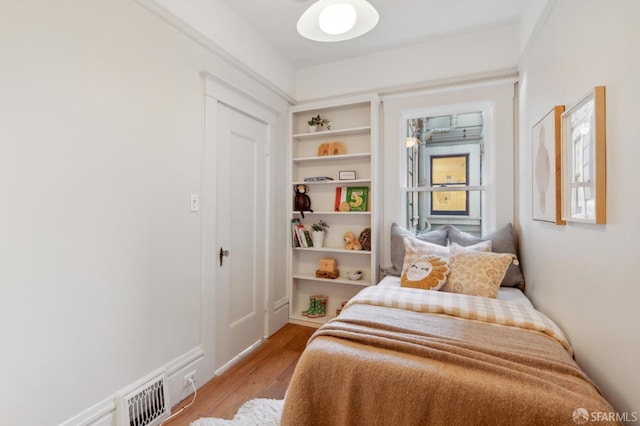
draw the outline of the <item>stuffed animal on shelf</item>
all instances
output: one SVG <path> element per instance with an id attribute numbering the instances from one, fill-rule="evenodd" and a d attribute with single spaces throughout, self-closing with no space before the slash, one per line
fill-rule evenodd
<path id="1" fill-rule="evenodd" d="M 362 249 L 363 250 L 367 251 L 371 251 L 371 228 L 365 228 L 360 234 L 358 240 L 360 242 Z"/>
<path id="2" fill-rule="evenodd" d="M 360 242 L 355 236 L 356 235 L 352 232 L 349 231 L 344 234 L 343 239 L 345 243 L 345 249 L 350 250 L 361 250 L 362 246 Z"/>
<path id="3" fill-rule="evenodd" d="M 299 185 L 294 185 L 295 196 L 294 197 L 294 211 L 298 211 L 301 215 L 302 218 L 304 218 L 304 211 L 314 212 L 311 208 L 311 202 L 310 197 L 306 194 L 309 189 L 307 185 L 297 184 Z"/>

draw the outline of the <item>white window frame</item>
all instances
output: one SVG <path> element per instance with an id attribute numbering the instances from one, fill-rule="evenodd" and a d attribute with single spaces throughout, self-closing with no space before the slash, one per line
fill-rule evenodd
<path id="1" fill-rule="evenodd" d="M 496 174 L 495 167 L 495 160 L 496 156 L 495 149 L 496 144 L 495 137 L 495 107 L 492 101 L 448 105 L 401 112 L 399 131 L 400 168 L 399 184 L 400 188 L 400 216 L 404 221 L 407 216 L 406 205 L 407 192 L 418 192 L 451 191 L 453 188 L 423 187 L 406 187 L 407 165 L 406 146 L 407 130 L 406 121 L 424 117 L 436 117 L 440 116 L 481 111 L 483 115 L 484 150 L 483 157 L 484 162 L 481 174 L 482 185 L 465 186 L 455 187 L 455 190 L 476 191 L 481 191 L 483 198 L 481 205 L 481 232 L 484 234 L 495 228 L 496 218 L 495 178 Z"/>

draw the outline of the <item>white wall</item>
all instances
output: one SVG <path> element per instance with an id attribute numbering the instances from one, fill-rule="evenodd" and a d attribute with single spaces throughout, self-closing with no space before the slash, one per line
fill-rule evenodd
<path id="1" fill-rule="evenodd" d="M 220 0 L 136 0 L 143 4 L 175 23 L 180 22 L 189 25 L 179 27 L 191 34 L 204 36 L 200 39 L 206 45 L 211 47 L 222 56 L 243 66 L 243 71 L 247 72 L 285 96 L 292 97 L 294 93 L 294 67 L 289 63 L 251 27 L 234 12 Z"/>
<path id="2" fill-rule="evenodd" d="M 201 216 L 188 210 L 190 194 L 201 192 L 203 131 L 203 79 L 199 72 L 207 70 L 269 104 L 279 97 L 131 0 L 93 1 L 67 0 L 63 1 L 27 0 L 4 5 L 0 20 L 0 230 L 0 324 L 3 348 L 0 352 L 0 425 L 56 425 L 103 401 L 111 401 L 114 393 L 156 369 L 196 351 L 201 345 L 200 298 L 203 287 L 214 283 L 201 283 Z M 199 372 L 200 383 L 210 372 Z M 274 129 L 275 135 L 284 134 L 284 129 Z"/>
<path id="3" fill-rule="evenodd" d="M 371 92 L 383 92 L 421 88 L 425 83 L 450 82 L 460 76 L 481 78 L 487 73 L 493 73 L 497 70 L 515 70 L 519 53 L 519 29 L 517 25 L 508 26 L 441 39 L 337 62 L 310 67 L 297 70 L 296 77 L 297 84 L 296 99 L 301 100 L 338 96 L 350 93 Z"/>
<path id="4" fill-rule="evenodd" d="M 519 24 L 520 30 L 519 44 L 520 48 L 520 52 L 524 52 L 527 48 L 527 44 L 534 40 L 540 28 L 546 21 L 548 14 L 557 0 L 529 0 L 522 2 L 521 16 Z"/>
<path id="5" fill-rule="evenodd" d="M 640 60 L 636 54 L 640 41 L 640 28 L 636 22 L 640 12 L 640 3 L 635 0 L 604 2 L 597 0 L 563 0 L 556 2 L 545 24 L 525 55 L 521 65 L 519 167 L 519 230 L 523 264 L 528 293 L 535 305 L 558 323 L 566 332 L 575 350 L 577 363 L 592 377 L 608 399 L 619 412 L 640 411 L 640 348 L 638 306 L 640 298 L 637 269 L 640 200 L 636 186 L 640 179 L 640 144 L 634 127 L 640 114 L 638 95 L 640 91 Z M 607 164 L 607 225 L 570 224 L 563 226 L 531 221 L 531 157 L 530 128 L 555 105 L 571 105 L 597 85 L 606 85 Z"/>

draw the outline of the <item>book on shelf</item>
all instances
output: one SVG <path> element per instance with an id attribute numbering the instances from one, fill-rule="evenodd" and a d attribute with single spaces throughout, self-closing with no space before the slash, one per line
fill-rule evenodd
<path id="1" fill-rule="evenodd" d="M 301 227 L 298 227 L 296 231 L 297 231 L 299 242 L 300 240 L 300 247 L 305 248 L 307 248 L 307 243 L 306 239 L 304 235 L 304 229 L 301 225 Z"/>
<path id="2" fill-rule="evenodd" d="M 340 207 L 344 201 L 345 203 L 346 201 L 346 187 L 347 186 L 343 187 L 338 186 L 336 189 L 334 207 L 334 211 L 340 211 Z"/>
<path id="3" fill-rule="evenodd" d="M 305 228 L 298 218 L 291 219 L 292 245 L 292 247 L 297 248 L 308 248 L 313 247 L 313 242 L 311 234 L 309 230 Z"/>
<path id="4" fill-rule="evenodd" d="M 291 221 L 291 227 L 292 243 L 292 247 L 296 248 L 297 247 L 301 247 L 301 244 L 298 231 L 299 227 L 303 226 L 298 218 L 293 218 Z"/>
<path id="5" fill-rule="evenodd" d="M 336 192 L 334 204 L 334 211 L 367 211 L 368 195 L 368 187 L 349 187 L 343 186 L 336 188 Z"/>
<path id="6" fill-rule="evenodd" d="M 313 247 L 313 242 L 310 231 L 307 229 L 303 229 L 304 236 L 307 249 L 308 248 Z"/>
<path id="7" fill-rule="evenodd" d="M 316 182 L 333 181 L 333 178 L 325 176 L 319 176 L 315 177 L 305 177 L 304 180 L 306 182 Z"/>
<path id="8" fill-rule="evenodd" d="M 349 203 L 350 211 L 367 211 L 368 193 L 368 187 L 347 187 L 347 202 Z"/>

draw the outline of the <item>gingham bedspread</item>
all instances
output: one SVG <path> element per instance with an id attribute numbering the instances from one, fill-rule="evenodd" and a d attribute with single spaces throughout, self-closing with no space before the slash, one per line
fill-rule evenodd
<path id="1" fill-rule="evenodd" d="M 354 304 L 367 304 L 409 310 L 416 312 L 447 315 L 467 319 L 531 330 L 543 333 L 558 341 L 572 356 L 573 352 L 572 348 L 564 334 L 554 322 L 538 310 L 519 303 L 510 302 L 501 300 L 455 293 L 408 288 L 382 287 L 371 286 L 364 289 L 354 297 L 345 305 L 345 309 Z"/>

